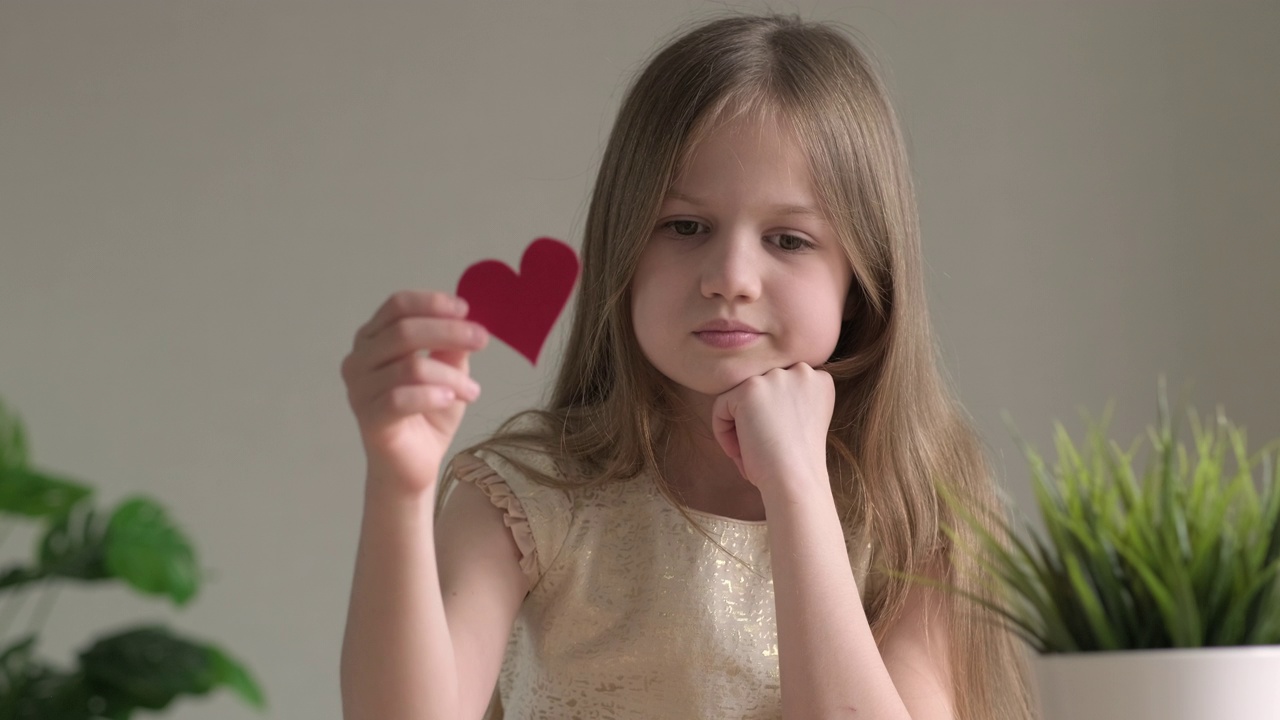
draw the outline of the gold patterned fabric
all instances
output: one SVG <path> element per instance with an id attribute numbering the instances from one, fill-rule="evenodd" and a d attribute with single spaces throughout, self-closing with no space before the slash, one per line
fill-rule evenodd
<path id="1" fill-rule="evenodd" d="M 533 584 L 512 629 L 498 683 L 501 708 L 492 707 L 488 718 L 564 720 L 683 718 L 775 719 L 781 716 L 777 636 L 766 521 L 745 521 L 689 511 L 709 534 L 746 564 L 738 562 L 697 532 L 659 490 L 650 474 L 568 493 L 531 482 L 500 457 L 480 450 L 476 457 L 458 457 L 458 478 L 478 485 L 503 513 L 522 554 L 522 567 Z M 850 562 L 860 587 L 864 585 L 867 546 L 851 542 Z M 553 467 L 547 458 L 523 451 L 518 459 L 549 472 Z"/>

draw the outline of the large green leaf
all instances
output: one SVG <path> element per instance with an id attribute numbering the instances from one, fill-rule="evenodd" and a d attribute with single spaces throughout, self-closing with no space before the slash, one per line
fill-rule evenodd
<path id="1" fill-rule="evenodd" d="M 90 581 L 112 578 L 105 563 L 106 524 L 94 510 L 83 505 L 52 521 L 40 543 L 39 554 L 39 567 L 44 574 Z"/>
<path id="2" fill-rule="evenodd" d="M 122 502 L 113 515 L 106 532 L 105 564 L 111 574 L 124 580 L 139 591 L 150 594 L 167 595 L 179 606 L 184 605 L 196 595 L 199 585 L 199 577 L 194 550 L 190 541 L 169 519 L 164 509 L 155 501 L 142 497 L 135 497 Z"/>
<path id="3" fill-rule="evenodd" d="M 61 672 L 32 658 L 35 636 L 29 636 L 16 642 L 0 654 L 0 719 L 13 720 L 128 720 L 130 708 L 113 703 L 89 684 L 81 674 Z"/>
<path id="4" fill-rule="evenodd" d="M 129 720 L 137 709 L 160 710 L 182 695 L 204 695 L 217 688 L 226 686 L 255 708 L 265 708 L 262 690 L 244 667 L 215 646 L 177 637 L 161 626 L 141 626 L 102 639 L 80 655 L 80 669 L 66 673 L 33 659 L 34 636 L 25 637 L 0 652 L 0 717 L 4 720 Z"/>
<path id="5" fill-rule="evenodd" d="M 80 654 L 81 668 L 88 679 L 111 689 L 137 706 L 149 709 L 162 709 L 180 694 L 205 695 L 215 686 L 217 678 L 207 653 L 196 645 L 172 636 L 165 628 L 158 626 L 143 626 L 101 639 L 90 648 Z"/>
<path id="6" fill-rule="evenodd" d="M 30 680 L 26 692 L 16 698 L 13 720 L 130 720 L 132 707 L 113 702 L 111 698 L 99 692 L 78 673 L 66 673 L 34 661 L 28 669 Z"/>
<path id="7" fill-rule="evenodd" d="M 164 709 L 179 695 L 205 695 L 217 687 L 227 686 L 256 708 L 265 707 L 262 690 L 244 667 L 216 647 L 174 635 L 162 626 L 148 625 L 134 628 L 100 640 L 80 655 L 81 671 L 94 687 L 120 703 L 153 710 Z"/>
<path id="8" fill-rule="evenodd" d="M 93 493 L 90 488 L 66 478 L 60 477 L 24 466 L 0 466 L 0 511 L 35 518 L 64 515 L 75 505 Z"/>

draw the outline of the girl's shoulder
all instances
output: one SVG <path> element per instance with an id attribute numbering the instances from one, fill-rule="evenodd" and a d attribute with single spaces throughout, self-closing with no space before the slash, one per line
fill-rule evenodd
<path id="1" fill-rule="evenodd" d="M 482 478 L 485 474 L 480 472 L 481 466 L 487 466 L 514 490 L 536 492 L 535 485 L 558 486 L 562 484 L 564 474 L 560 471 L 561 463 L 556 461 L 549 449 L 554 446 L 551 437 L 549 423 L 533 411 L 524 411 L 503 422 L 489 437 L 456 453 L 450 462 L 454 475 L 463 480 Z"/>
<path id="2" fill-rule="evenodd" d="M 492 504 L 504 511 L 504 521 L 521 552 L 521 566 L 532 585 L 537 583 L 563 545 L 573 518 L 573 498 L 571 492 L 558 485 L 564 478 L 554 457 L 544 449 L 545 423 L 540 417 L 527 415 L 517 416 L 503 425 L 493 439 L 458 453 L 452 461 L 452 475 L 457 481 L 474 484 L 486 495 Z"/>
<path id="3" fill-rule="evenodd" d="M 502 424 L 488 439 L 459 453 L 459 457 L 467 455 L 480 459 L 491 466 L 510 481 L 528 488 L 529 492 L 556 498 L 558 502 L 570 502 L 572 498 L 598 486 L 610 484 L 612 480 L 564 448 L 563 430 L 551 414 L 540 410 L 526 410 L 515 415 Z"/>

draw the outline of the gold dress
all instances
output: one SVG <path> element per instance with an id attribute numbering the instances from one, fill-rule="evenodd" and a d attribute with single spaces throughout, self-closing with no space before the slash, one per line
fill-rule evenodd
<path id="1" fill-rule="evenodd" d="M 460 456 L 456 463 L 458 479 L 475 483 L 504 514 L 522 556 L 521 565 L 532 584 L 512 629 L 488 718 L 564 720 L 692 718 L 773 719 L 781 717 L 777 635 L 766 521 L 744 521 L 688 510 L 711 536 L 750 567 L 745 567 L 698 533 L 659 490 L 650 474 L 568 493 L 532 482 L 499 456 L 479 450 L 476 457 Z M 859 587 L 863 587 L 868 546 L 860 541 L 851 543 L 850 561 Z M 519 459 L 551 474 L 553 467 L 546 457 L 521 451 Z"/>

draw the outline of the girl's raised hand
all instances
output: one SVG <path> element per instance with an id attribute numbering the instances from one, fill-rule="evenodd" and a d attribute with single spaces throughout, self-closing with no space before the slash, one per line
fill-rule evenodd
<path id="1" fill-rule="evenodd" d="M 774 497 L 806 498 L 815 490 L 829 489 L 826 461 L 826 440 L 834 408 L 835 394 L 834 381 L 828 373 L 801 362 L 787 368 L 776 368 L 758 376 L 751 377 L 716 398 L 712 410 L 712 430 L 720 446 L 735 463 L 743 476 L 758 487 L 767 504 Z"/>
<path id="2" fill-rule="evenodd" d="M 467 404 L 478 398 L 481 388 L 469 375 L 469 353 L 486 346 L 488 335 L 482 326 L 464 319 L 468 310 L 463 300 L 441 292 L 400 291 L 391 295 L 356 333 L 351 352 L 342 360 L 341 373 L 346 384 L 349 404 L 356 415 L 368 463 L 369 482 L 386 482 L 413 494 L 432 490 L 445 454 L 460 425 Z"/>

